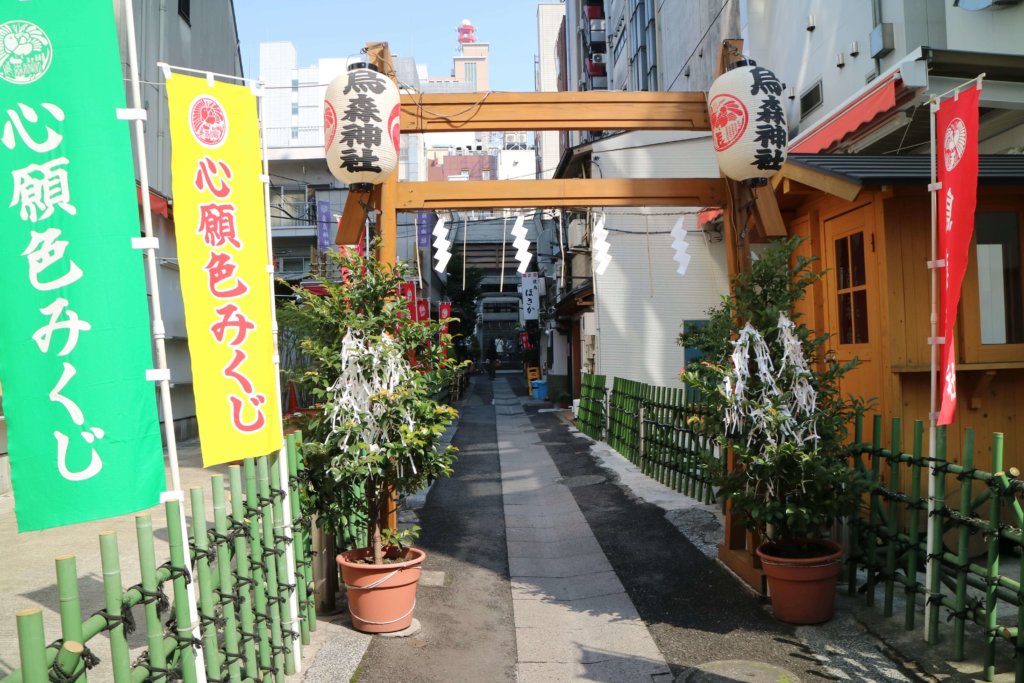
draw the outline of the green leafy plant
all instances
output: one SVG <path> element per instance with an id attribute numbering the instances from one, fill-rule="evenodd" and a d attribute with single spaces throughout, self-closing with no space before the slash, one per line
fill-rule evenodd
<path id="1" fill-rule="evenodd" d="M 794 254 L 801 240 L 795 238 L 770 244 L 748 271 L 734 278 L 733 293 L 709 313 L 708 325 L 680 336 L 680 344 L 698 349 L 704 354 L 700 362 L 690 364 L 682 374 L 683 381 L 701 391 L 706 427 L 724 450 L 732 449 L 733 467 L 727 470 L 718 461 L 708 465 L 719 474 L 717 484 L 750 529 L 769 541 L 791 542 L 795 539 L 827 536 L 835 520 L 854 509 L 867 482 L 848 465 L 848 429 L 864 402 L 840 395 L 839 379 L 857 363 L 840 364 L 825 356 L 825 336 L 817 336 L 801 322 L 793 307 L 823 274 L 810 269 L 814 259 Z"/>
<path id="2" fill-rule="evenodd" d="M 383 563 L 387 546 L 407 542 L 416 530 L 388 529 L 389 503 L 393 495 L 402 498 L 451 473 L 456 451 L 453 447 L 439 448 L 441 436 L 457 414 L 452 407 L 435 402 L 434 396 L 451 382 L 458 362 L 449 356 L 450 336 L 442 333 L 437 320 L 410 322 L 405 301 L 397 295 L 406 269 L 386 266 L 372 258 L 335 255 L 344 277 L 340 283 L 324 282 L 325 296 L 296 286 L 297 301 L 285 304 L 285 318 L 302 336 L 299 345 L 309 364 L 294 376 L 317 403 L 303 426 L 307 477 L 305 488 L 307 511 L 317 513 L 320 524 L 336 532 L 357 519 L 365 523 L 374 563 Z"/>

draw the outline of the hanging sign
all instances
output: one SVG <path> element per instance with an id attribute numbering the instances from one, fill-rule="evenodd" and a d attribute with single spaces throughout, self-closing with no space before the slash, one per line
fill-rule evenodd
<path id="1" fill-rule="evenodd" d="M 420 210 L 417 214 L 417 246 L 422 249 L 429 248 L 431 244 L 430 238 L 431 234 L 430 222 L 432 212 Z"/>
<path id="2" fill-rule="evenodd" d="M 980 85 L 941 102 L 936 113 L 936 158 L 937 179 L 941 186 L 938 192 L 938 254 L 945 262 L 941 277 L 940 334 L 946 339 L 940 350 L 940 387 L 941 403 L 937 425 L 952 424 L 956 408 L 956 371 L 955 324 L 962 283 L 965 274 L 974 225 L 974 215 L 976 204 L 978 164 L 978 126 Z"/>
<path id="3" fill-rule="evenodd" d="M 416 321 L 430 321 L 429 304 L 429 299 L 418 299 L 416 303 L 417 309 L 417 314 Z"/>
<path id="4" fill-rule="evenodd" d="M 0 238 L 0 286 L 4 293 L 3 322 L 0 326 L 0 370 L 18 531 L 36 530 L 135 512 L 157 504 L 165 482 L 155 392 L 145 373 L 152 365 L 148 310 L 142 256 L 130 242 L 141 234 L 128 123 L 117 119 L 117 108 L 125 108 L 125 92 L 112 4 L 107 0 L 76 2 L 73 18 L 63 2 L 6 3 L 0 23 Z"/>
<path id="5" fill-rule="evenodd" d="M 275 352 L 271 331 L 271 301 L 263 187 L 256 99 L 249 88 L 220 82 L 209 85 L 206 79 L 176 74 L 167 80 L 172 148 L 172 174 L 179 267 L 192 366 L 196 407 L 204 465 L 208 466 L 279 450 L 282 442 L 281 416 L 273 359 Z"/>
<path id="6" fill-rule="evenodd" d="M 330 202 L 321 200 L 316 202 L 317 228 L 317 237 L 318 251 L 325 252 L 332 250 L 334 245 L 330 235 L 330 229 L 332 221 L 331 207 Z"/>
<path id="7" fill-rule="evenodd" d="M 539 294 L 538 273 L 534 272 L 522 274 L 522 283 L 521 287 L 522 291 L 523 320 L 539 320 Z"/>

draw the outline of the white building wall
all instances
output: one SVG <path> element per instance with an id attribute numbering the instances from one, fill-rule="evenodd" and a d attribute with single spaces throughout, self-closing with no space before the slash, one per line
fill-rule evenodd
<path id="1" fill-rule="evenodd" d="M 678 274 L 669 232 L 680 215 L 694 211 L 692 207 L 608 210 L 606 226 L 611 232 L 609 237 L 611 261 L 606 273 L 596 277 L 595 304 L 597 323 L 597 373 L 612 377 L 619 377 L 661 386 L 681 387 L 679 372 L 683 365 L 684 349 L 676 343 L 684 320 L 706 319 L 706 311 L 717 303 L 727 288 L 725 249 L 723 242 L 709 243 L 697 229 L 694 213 L 687 215 L 690 262 L 685 277 Z"/>
<path id="2" fill-rule="evenodd" d="M 1024 34 L 1024 5 L 1009 6 L 1002 9 L 972 11 L 954 6 L 954 0 L 945 0 L 945 28 L 948 49 L 984 52 L 996 52 L 1010 54 L 1024 54 L 1024 43 L 1021 39 Z"/>
<path id="3" fill-rule="evenodd" d="M 556 44 L 561 21 L 565 14 L 565 4 L 541 3 L 538 7 L 538 53 L 536 91 L 551 92 L 558 90 Z M 537 133 L 536 138 L 537 157 L 539 165 L 538 178 L 551 178 L 560 158 L 558 131 L 546 131 Z"/>
<path id="4" fill-rule="evenodd" d="M 649 207 L 607 210 L 611 263 L 603 275 L 595 276 L 595 307 L 597 327 L 597 373 L 664 386 L 682 386 L 678 378 L 685 350 L 676 343 L 683 320 L 706 319 L 706 310 L 717 304 L 729 288 L 724 243 L 707 241 L 703 233 L 696 230 L 696 211 L 703 207 Z M 593 176 L 609 178 L 641 177 L 718 178 L 719 173 L 709 135 L 701 133 L 661 132 L 635 132 L 596 142 L 592 156 L 600 167 Z M 686 276 L 679 276 L 669 233 L 681 215 L 687 228 L 690 260 Z"/>

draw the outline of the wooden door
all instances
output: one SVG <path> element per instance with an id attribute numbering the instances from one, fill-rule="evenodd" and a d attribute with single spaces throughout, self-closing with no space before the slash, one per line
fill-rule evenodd
<path id="1" fill-rule="evenodd" d="M 842 393 L 875 400 L 873 412 L 884 412 L 880 330 L 882 310 L 880 303 L 881 292 L 878 283 L 878 263 L 872 205 L 868 205 L 824 221 L 823 261 L 828 271 L 825 278 L 828 343 L 828 348 L 842 364 L 857 358 L 859 364 L 845 376 L 840 384 Z"/>

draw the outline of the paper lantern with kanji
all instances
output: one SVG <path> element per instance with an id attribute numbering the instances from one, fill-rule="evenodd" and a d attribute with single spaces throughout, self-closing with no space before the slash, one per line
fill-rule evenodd
<path id="1" fill-rule="evenodd" d="M 366 190 L 383 182 L 397 167 L 400 136 L 400 99 L 398 89 L 392 80 L 367 63 L 351 64 L 348 71 L 333 80 L 326 91 L 324 109 L 325 154 L 330 173 L 355 190 Z"/>
<path id="2" fill-rule="evenodd" d="M 747 61 L 722 75 L 712 84 L 708 97 L 708 107 L 713 143 L 721 171 L 727 177 L 739 181 L 770 177 L 779 171 L 787 156 L 788 132 L 782 94 L 784 86 L 772 72 Z"/>

